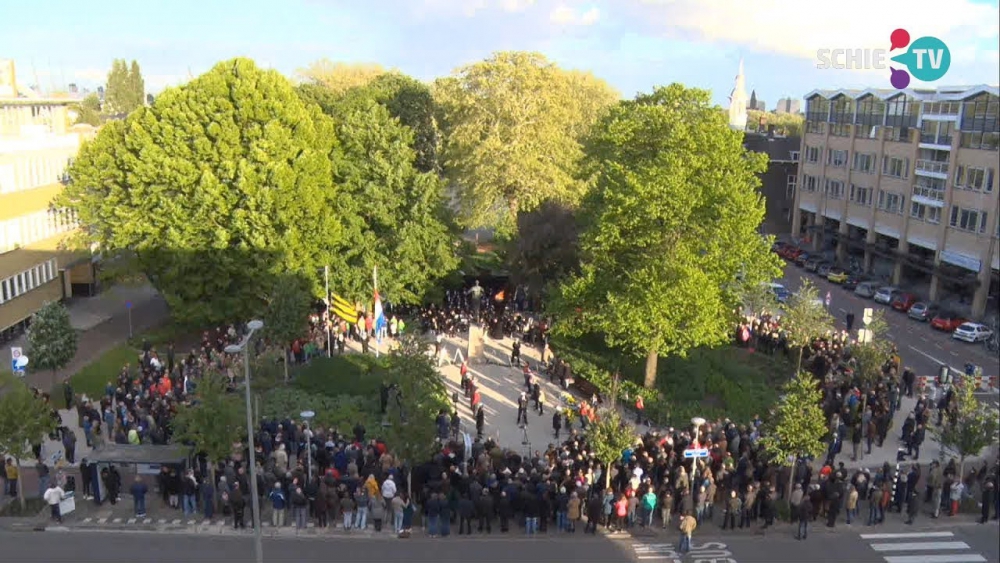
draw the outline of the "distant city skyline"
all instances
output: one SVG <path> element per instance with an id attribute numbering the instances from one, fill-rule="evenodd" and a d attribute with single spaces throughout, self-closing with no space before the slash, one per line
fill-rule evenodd
<path id="1" fill-rule="evenodd" d="M 349 63 L 377 63 L 427 81 L 448 74 L 460 66 L 474 63 L 501 49 L 539 51 L 561 66 L 591 71 L 627 96 L 673 82 L 713 90 L 713 101 L 725 107 L 740 58 L 744 59 L 747 88 L 772 109 L 779 98 L 799 99 L 814 88 L 889 88 L 888 70 L 866 71 L 816 69 L 816 50 L 824 48 L 888 48 L 890 31 L 903 26 L 916 35 L 933 35 L 947 42 L 952 54 L 951 70 L 938 84 L 911 83 L 911 87 L 1000 83 L 1000 0 L 955 0 L 946 8 L 926 0 L 873 2 L 843 0 L 834 11 L 819 16 L 791 0 L 774 0 L 764 3 L 707 3 L 694 0 L 563 0 L 385 0 L 367 5 L 345 0 L 291 0 L 281 3 L 246 0 L 237 13 L 224 3 L 152 0 L 143 4 L 141 15 L 122 0 L 85 4 L 63 0 L 41 0 L 5 7 L 0 33 L 5 39 L 0 58 L 15 59 L 20 84 L 63 89 L 70 83 L 92 90 L 103 83 L 114 58 L 136 59 L 141 65 L 149 91 L 153 94 L 203 73 L 219 61 L 246 55 L 293 78 L 297 70 L 322 57 Z"/>

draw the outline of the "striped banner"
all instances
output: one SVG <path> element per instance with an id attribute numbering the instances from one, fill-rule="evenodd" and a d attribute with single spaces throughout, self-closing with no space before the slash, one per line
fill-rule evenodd
<path id="1" fill-rule="evenodd" d="M 335 294 L 331 294 L 332 297 L 330 309 L 333 314 L 345 321 L 354 324 L 357 320 L 357 312 L 354 306 L 345 299 Z"/>

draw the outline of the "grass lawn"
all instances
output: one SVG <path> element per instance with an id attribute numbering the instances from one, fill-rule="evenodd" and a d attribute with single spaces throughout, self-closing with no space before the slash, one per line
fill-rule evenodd
<path id="1" fill-rule="evenodd" d="M 790 364 L 779 356 L 773 357 L 730 346 L 713 348 L 700 348 L 691 351 L 686 358 L 673 356 L 660 358 L 657 371 L 657 389 L 663 398 L 663 403 L 657 405 L 646 402 L 647 413 L 660 424 L 684 425 L 694 416 L 709 418 L 728 417 L 737 422 L 747 422 L 756 414 L 765 415 L 778 397 L 781 384 L 786 381 L 790 372 Z M 598 337 L 587 337 L 575 340 L 553 339 L 552 347 L 556 354 L 566 357 L 573 367 L 575 372 L 588 379 L 590 374 L 599 379 L 614 371 L 619 364 L 624 381 L 631 382 L 624 387 L 635 391 L 642 384 L 645 358 L 621 354 L 605 345 L 603 339 Z"/>
<path id="2" fill-rule="evenodd" d="M 95 360 L 84 367 L 70 378 L 70 382 L 76 395 L 86 395 L 92 398 L 100 397 L 109 381 L 116 382 L 119 371 L 126 364 L 131 364 L 134 368 L 138 363 L 140 349 L 127 343 L 123 343 L 107 351 Z M 53 392 L 53 396 L 62 397 L 61 391 L 57 390 Z"/>

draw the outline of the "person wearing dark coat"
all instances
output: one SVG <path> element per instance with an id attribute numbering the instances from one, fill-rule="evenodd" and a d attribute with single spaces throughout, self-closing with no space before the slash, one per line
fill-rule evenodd
<path id="1" fill-rule="evenodd" d="M 509 531 L 509 521 L 514 515 L 513 505 L 509 497 L 506 492 L 501 492 L 499 502 L 497 507 L 500 521 L 500 529 L 501 533 L 505 533 Z"/>
<path id="2" fill-rule="evenodd" d="M 909 525 L 912 525 L 919 511 L 920 505 L 919 493 L 916 491 L 911 491 L 908 496 L 906 504 L 907 516 L 905 523 Z"/>
<path id="3" fill-rule="evenodd" d="M 994 483 L 991 479 L 987 479 L 983 487 L 981 502 L 982 506 L 981 513 L 980 524 L 985 524 L 989 518 L 991 507 L 993 507 L 996 501 L 996 492 Z"/>
<path id="4" fill-rule="evenodd" d="M 584 533 L 596 534 L 597 527 L 597 523 L 601 520 L 603 504 L 600 496 L 594 493 L 591 497 L 587 505 L 586 512 L 588 520 L 585 528 Z"/>
<path id="5" fill-rule="evenodd" d="M 799 540 L 804 540 L 807 538 L 809 521 L 813 518 L 812 511 L 813 513 L 812 499 L 808 496 L 804 496 L 798 507 L 798 512 L 797 516 L 798 522 L 798 530 L 795 538 Z"/>
<path id="6" fill-rule="evenodd" d="M 476 511 L 478 519 L 478 530 L 481 534 L 485 530 L 487 534 L 491 533 L 492 523 L 494 512 L 494 501 L 491 494 L 480 494 L 475 502 L 476 504 Z"/>
<path id="7" fill-rule="evenodd" d="M 473 502 L 467 495 L 463 495 L 458 502 L 457 506 L 457 510 L 459 518 L 459 535 L 472 535 L 472 519 L 475 515 L 475 506 Z"/>

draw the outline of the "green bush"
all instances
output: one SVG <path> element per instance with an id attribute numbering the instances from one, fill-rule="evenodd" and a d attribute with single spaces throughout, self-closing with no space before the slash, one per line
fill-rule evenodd
<path id="1" fill-rule="evenodd" d="M 377 359 L 371 355 L 349 354 L 347 355 L 337 355 L 330 358 L 321 357 L 311 360 L 309 364 L 296 369 L 293 383 L 294 387 L 307 393 L 332 397 L 342 395 L 377 397 L 383 380 L 381 369 L 385 364 L 385 357 Z"/>
<path id="2" fill-rule="evenodd" d="M 555 337 L 551 344 L 554 353 L 568 360 L 576 374 L 594 384 L 605 394 L 609 394 L 612 386 L 611 374 L 617 369 L 622 373 L 622 380 L 619 385 L 619 399 L 630 405 L 637 395 L 642 395 L 645 403 L 646 416 L 658 424 L 684 425 L 694 416 L 709 418 L 729 417 L 734 420 L 747 421 L 757 414 L 764 416 L 778 396 L 778 390 L 789 369 L 781 358 L 751 353 L 746 350 L 730 346 L 694 349 L 685 357 L 661 357 L 658 364 L 656 389 L 645 389 L 642 385 L 644 370 L 644 359 L 609 348 L 600 337 L 592 335 L 577 339 Z"/>
<path id="3" fill-rule="evenodd" d="M 377 395 L 373 397 L 361 396 L 341 395 L 333 397 L 320 394 L 313 394 L 303 390 L 290 387 L 275 388 L 260 398 L 261 416 L 274 419 L 300 419 L 300 413 L 307 410 L 315 412 L 314 425 L 336 429 L 343 434 L 349 434 L 356 423 L 361 422 L 371 434 L 379 430 L 378 404 Z"/>

